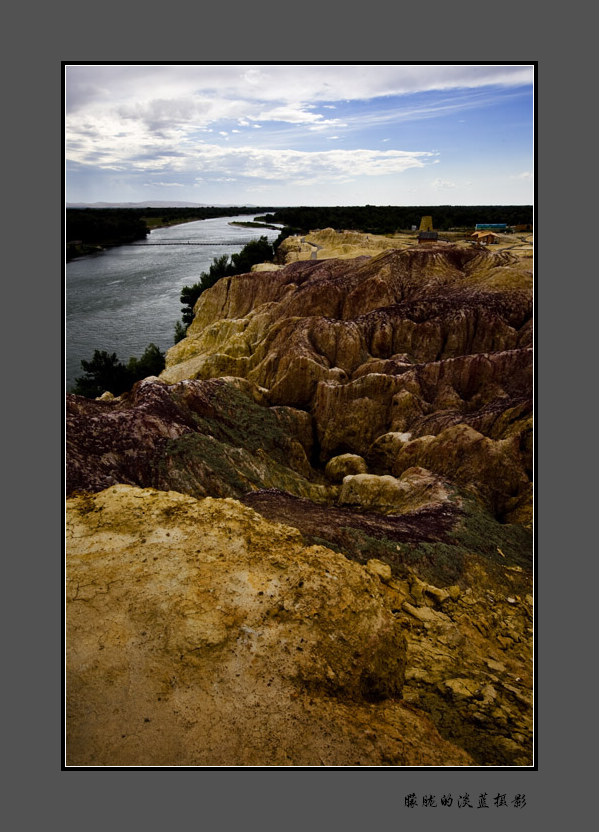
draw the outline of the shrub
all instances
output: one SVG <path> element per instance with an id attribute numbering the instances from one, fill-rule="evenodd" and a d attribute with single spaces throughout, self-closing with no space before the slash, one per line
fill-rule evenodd
<path id="1" fill-rule="evenodd" d="M 187 326 L 181 321 L 177 321 L 175 325 L 174 344 L 179 343 L 186 335 L 187 330 Z"/>
<path id="2" fill-rule="evenodd" d="M 152 375 L 158 375 L 165 367 L 165 355 L 155 344 L 150 343 L 140 358 L 131 357 L 126 365 L 118 360 L 116 353 L 110 354 L 106 351 L 95 350 L 91 361 L 82 360 L 81 365 L 86 375 L 77 378 L 73 389 L 74 393 L 90 398 L 95 398 L 108 391 L 117 396 L 131 388 L 135 382 Z"/>

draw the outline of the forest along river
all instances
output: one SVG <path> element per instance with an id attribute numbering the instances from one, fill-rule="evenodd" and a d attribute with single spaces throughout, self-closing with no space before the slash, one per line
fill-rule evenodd
<path id="1" fill-rule="evenodd" d="M 77 377 L 84 375 L 80 360 L 91 360 L 95 349 L 116 353 L 119 360 L 125 364 L 131 356 L 140 357 L 149 343 L 153 342 L 164 352 L 174 345 L 174 324 L 181 319 L 180 293 L 183 287 L 197 282 L 202 272 L 207 271 L 215 258 L 238 253 L 246 242 L 264 235 L 271 243 L 278 237 L 278 230 L 230 226 L 231 221 L 252 221 L 251 215 L 201 220 L 153 230 L 146 239 L 133 245 L 116 247 L 97 254 L 73 260 L 66 264 L 65 377 L 66 390 L 71 391 Z M 200 243 L 227 243 L 227 245 L 151 245 L 160 242 L 175 242 L 179 240 Z"/>

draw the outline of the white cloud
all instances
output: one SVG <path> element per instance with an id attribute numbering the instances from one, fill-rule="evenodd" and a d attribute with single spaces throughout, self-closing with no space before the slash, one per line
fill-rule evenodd
<path id="1" fill-rule="evenodd" d="M 434 161 L 435 153 L 418 151 L 356 149 L 352 150 L 301 151 L 290 148 L 276 149 L 255 145 L 237 148 L 208 144 L 176 120 L 169 122 L 166 116 L 184 112 L 179 102 L 172 102 L 172 108 L 164 108 L 162 100 L 159 105 L 149 109 L 129 109 L 125 118 L 121 107 L 119 115 L 104 110 L 88 115 L 75 114 L 69 118 L 66 135 L 66 157 L 70 161 L 102 168 L 125 166 L 133 170 L 183 172 L 200 172 L 197 168 L 212 168 L 212 173 L 228 175 L 231 167 L 236 175 L 280 179 L 286 176 L 301 177 L 306 169 L 313 176 L 347 177 L 396 173 Z M 319 123 L 320 115 L 291 107 L 280 109 L 274 108 L 269 112 L 272 117 L 307 118 L 312 120 L 310 127 L 326 127 L 328 123 Z M 147 130 L 149 121 L 160 125 L 159 129 Z M 253 129 L 261 129 L 262 125 L 252 122 Z M 227 131 L 221 129 L 220 135 L 227 139 Z"/>
<path id="2" fill-rule="evenodd" d="M 93 150 L 99 153 L 99 164 L 108 164 L 115 152 L 121 160 L 161 148 L 181 146 L 198 140 L 198 133 L 219 130 L 223 136 L 229 121 L 258 130 L 272 122 L 306 128 L 311 132 L 340 127 L 363 128 L 402 120 L 428 118 L 479 103 L 478 98 L 461 97 L 419 106 L 390 107 L 381 100 L 380 106 L 343 120 L 326 117 L 318 110 L 334 108 L 333 101 L 374 99 L 426 90 L 473 89 L 490 85 L 521 85 L 532 81 L 533 66 L 409 65 L 193 65 L 146 65 L 75 65 L 66 68 L 66 147 L 70 158 L 81 160 Z"/>
<path id="3" fill-rule="evenodd" d="M 381 65 L 343 64 L 303 65 L 200 65 L 141 65 L 73 65 L 66 68 L 66 103 L 68 112 L 95 107 L 121 106 L 177 110 L 182 106 L 179 116 L 184 117 L 185 108 L 193 108 L 195 101 L 209 106 L 234 108 L 243 103 L 277 102 L 277 106 L 299 106 L 321 102 L 329 108 L 334 101 L 352 101 L 434 90 L 470 89 L 492 85 L 507 87 L 533 83 L 534 69 L 532 65 L 458 65 L 411 65 L 393 64 Z M 254 112 L 252 107 L 245 113 L 237 113 L 238 118 L 246 118 Z"/>
<path id="4" fill-rule="evenodd" d="M 432 187 L 436 190 L 442 190 L 453 189 L 457 187 L 455 182 L 439 178 L 437 178 L 431 182 Z"/>
<path id="5" fill-rule="evenodd" d="M 326 119 L 320 114 L 311 111 L 315 108 L 311 105 L 297 103 L 295 104 L 287 104 L 277 107 L 261 111 L 257 117 L 261 121 L 283 122 L 290 124 L 303 124 L 310 125 L 310 129 L 320 129 L 331 126 L 343 126 L 339 119 Z"/>
<path id="6" fill-rule="evenodd" d="M 201 168 L 204 178 L 211 174 L 226 174 L 266 180 L 300 182 L 309 179 L 313 181 L 349 181 L 360 176 L 373 176 L 397 174 L 414 167 L 422 167 L 429 162 L 432 154 L 424 152 L 353 150 L 302 151 L 258 149 L 254 147 L 224 148 L 214 145 L 199 147 L 187 163 L 188 168 Z"/>
<path id="7" fill-rule="evenodd" d="M 184 187 L 184 184 L 179 182 L 175 182 L 155 181 L 157 182 L 145 183 L 144 184 L 145 187 L 152 187 L 156 186 L 167 187 Z"/>

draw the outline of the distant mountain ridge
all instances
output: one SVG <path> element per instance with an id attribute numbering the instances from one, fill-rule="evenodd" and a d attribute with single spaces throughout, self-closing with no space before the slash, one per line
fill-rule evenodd
<path id="1" fill-rule="evenodd" d="M 212 207 L 259 207 L 252 204 L 245 203 L 240 206 L 232 203 L 228 204 L 197 203 L 193 202 L 177 201 L 167 201 L 151 200 L 140 202 L 104 202 L 84 203 L 82 202 L 66 203 L 66 208 L 140 208 L 144 207 L 159 208 L 189 208 Z"/>

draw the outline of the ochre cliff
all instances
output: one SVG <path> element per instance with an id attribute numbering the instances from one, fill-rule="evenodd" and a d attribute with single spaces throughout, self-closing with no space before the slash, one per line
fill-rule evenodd
<path id="1" fill-rule="evenodd" d="M 447 245 L 375 251 L 369 256 L 324 259 L 329 231 L 307 237 L 319 256 L 222 280 L 201 295 L 187 337 L 169 351 L 166 370 L 112 401 L 67 396 L 67 544 L 70 756 L 75 764 L 237 765 L 532 765 L 532 278 L 529 261 L 514 254 Z"/>
<path id="2" fill-rule="evenodd" d="M 310 413 L 320 464 L 341 453 L 356 453 L 396 476 L 415 463 L 475 490 L 498 517 L 508 519 L 512 509 L 522 513 L 521 500 L 530 498 L 532 377 L 532 276 L 516 256 L 448 246 L 387 252 L 374 257 L 293 264 L 279 270 L 224 279 L 200 297 L 188 336 L 169 351 L 161 379 L 169 384 L 184 379 L 235 376 L 249 380 L 262 391 L 264 404 L 289 406 Z M 409 434 L 401 449 L 389 443 L 393 458 L 380 454 L 380 437 L 393 433 Z M 456 455 L 469 457 L 456 469 Z"/>

